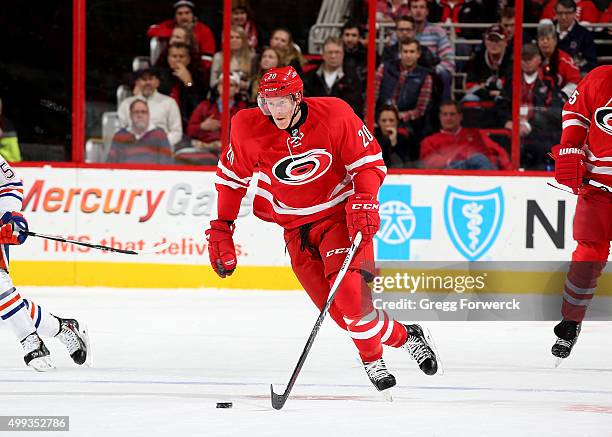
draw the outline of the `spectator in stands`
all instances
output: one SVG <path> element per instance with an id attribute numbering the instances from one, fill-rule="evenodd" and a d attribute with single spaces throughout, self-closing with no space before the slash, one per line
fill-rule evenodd
<path id="1" fill-rule="evenodd" d="M 580 23 L 597 23 L 601 13 L 595 4 L 590 0 L 576 0 L 576 14 L 575 19 Z M 539 20 L 546 20 L 544 19 L 552 20 L 557 16 L 556 11 L 556 7 L 558 0 L 548 0 L 548 1 Z"/>
<path id="2" fill-rule="evenodd" d="M 180 112 L 177 104 L 175 100 L 168 96 L 157 92 L 160 82 L 155 69 L 144 69 L 137 71 L 136 76 L 135 95 L 123 100 L 118 108 L 119 122 L 121 127 L 128 127 L 130 120 L 130 106 L 134 100 L 138 99 L 146 101 L 148 106 L 150 120 L 155 127 L 162 128 L 165 132 L 172 147 L 173 147 L 183 138 L 183 131 Z"/>
<path id="3" fill-rule="evenodd" d="M 197 62 L 192 62 L 188 45 L 180 43 L 176 43 L 169 46 L 168 50 L 168 54 L 165 65 L 159 68 L 159 72 L 160 84 L 159 91 L 163 94 L 169 95 L 177 102 L 181 115 L 184 131 L 192 112 L 206 94 L 207 88 L 203 82 L 202 78 L 203 76 Z"/>
<path id="4" fill-rule="evenodd" d="M 257 95 L 259 84 L 263 75 L 268 69 L 281 66 L 281 55 L 277 50 L 265 45 L 263 49 L 262 53 L 257 62 L 253 67 L 252 75 L 253 79 L 251 82 L 250 90 L 248 94 L 250 103 L 255 103 L 257 99 Z"/>
<path id="5" fill-rule="evenodd" d="M 410 15 L 410 8 L 408 0 L 378 0 L 377 3 L 376 22 L 394 22 L 402 16 Z"/>
<path id="6" fill-rule="evenodd" d="M 144 163 L 171 164 L 176 163 L 172 157 L 172 150 L 166 134 L 163 129 L 154 126 L 150 119 L 148 106 L 146 101 L 138 98 L 129 104 L 130 123 L 128 127 L 122 128 L 113 136 L 108 158 L 108 162 L 119 163 Z"/>
<path id="7" fill-rule="evenodd" d="M 416 38 L 416 26 L 414 18 L 409 16 L 402 16 L 396 21 L 395 32 L 395 43 L 385 47 L 383 53 L 383 62 L 399 59 L 399 41 L 403 39 L 412 38 L 412 39 Z M 428 48 L 421 45 L 421 55 L 419 59 L 419 65 L 428 68 L 434 69 L 439 62 Z"/>
<path id="8" fill-rule="evenodd" d="M 427 0 L 412 0 L 410 4 L 411 15 L 414 19 L 416 26 L 416 38 L 419 42 L 421 46 L 427 47 L 439 61 L 435 68 L 435 72 L 441 80 L 443 85 L 442 98 L 445 100 L 450 98 L 452 83 L 452 76 L 455 66 L 453 58 L 454 52 L 444 29 L 427 21 L 428 12 L 429 12 Z"/>
<path id="9" fill-rule="evenodd" d="M 247 36 L 248 45 L 253 53 L 256 53 L 259 43 L 259 36 L 256 24 L 252 17 L 253 17 L 252 11 L 247 0 L 233 0 L 231 20 L 231 26 L 239 26 L 243 28 Z"/>
<path id="10" fill-rule="evenodd" d="M 397 108 L 393 105 L 383 105 L 380 109 L 374 134 L 381 147 L 384 161 L 387 167 L 394 168 L 414 167 L 419 157 L 418 150 L 418 144 L 411 141 L 407 132 L 404 128 L 399 127 L 399 114 Z"/>
<path id="11" fill-rule="evenodd" d="M 194 36 L 192 30 L 180 25 L 176 25 L 172 30 L 172 33 L 167 44 L 165 44 L 154 66 L 157 67 L 161 67 L 165 65 L 168 55 L 169 46 L 178 43 L 184 44 L 189 47 L 191 60 L 200 60 L 200 68 L 204 75 L 203 80 L 210 74 L 210 69 L 211 63 L 210 59 L 202 59 L 199 53 L 199 48 Z M 133 95 L 137 94 L 136 89 Z"/>
<path id="12" fill-rule="evenodd" d="M 576 88 L 581 78 L 579 69 L 573 61 L 569 54 L 559 48 L 557 44 L 557 34 L 554 24 L 549 20 L 543 20 L 538 26 L 538 33 L 537 44 L 540 50 L 542 57 L 542 68 L 545 75 L 551 77 L 569 98 Z"/>
<path id="13" fill-rule="evenodd" d="M 492 25 L 483 35 L 483 40 L 484 50 L 478 50 L 472 56 L 466 67 L 467 77 L 465 101 L 494 101 L 499 96 L 505 82 L 510 72 L 511 64 L 510 60 L 511 54 L 506 51 L 506 37 L 502 27 L 499 25 Z"/>
<path id="14" fill-rule="evenodd" d="M 210 164 L 215 164 L 218 159 L 221 148 L 220 134 L 222 109 L 222 101 L 223 89 L 221 76 L 210 99 L 202 101 L 195 110 L 191 116 L 187 130 L 188 136 L 193 139 L 192 143 L 201 155 L 203 151 L 210 153 Z M 238 74 L 232 73 L 230 76 L 230 91 L 229 95 L 230 99 L 230 117 L 247 106 L 245 102 L 240 99 L 240 88 L 241 80 Z M 185 154 L 179 153 L 179 156 L 184 158 Z M 203 156 L 199 156 L 200 161 Z"/>
<path id="15" fill-rule="evenodd" d="M 3 115 L 3 106 L 1 98 L 0 100 L 0 154 L 6 161 L 13 162 L 20 162 L 22 159 L 16 130 L 14 125 L 7 117 Z"/>
<path id="16" fill-rule="evenodd" d="M 365 80 L 367 69 L 367 50 L 361 43 L 361 27 L 355 22 L 347 21 L 342 28 L 342 39 L 344 50 L 344 69 L 347 70 L 355 71 L 361 80 Z"/>
<path id="17" fill-rule="evenodd" d="M 317 70 L 313 70 L 304 75 L 304 92 L 306 97 L 315 97 L 328 96 L 340 98 L 348 103 L 360 118 L 363 114 L 363 90 L 362 83 L 355 71 L 347 70 L 343 69 L 344 51 L 342 41 L 339 37 L 328 37 L 324 42 L 322 52 L 322 57 L 323 61 Z"/>
<path id="18" fill-rule="evenodd" d="M 183 43 L 189 46 L 197 53 L 198 49 L 198 46 L 193 33 L 192 30 L 182 25 L 176 25 L 172 30 L 172 32 L 168 42 L 168 46 L 175 43 Z"/>
<path id="19" fill-rule="evenodd" d="M 421 144 L 420 156 L 422 167 L 427 168 L 443 168 L 473 170 L 511 170 L 512 166 L 507 153 L 503 148 L 493 141 L 479 129 L 463 128 L 461 124 L 462 120 L 461 108 L 456 101 L 446 101 L 441 104 L 439 114 L 441 131 L 425 138 Z"/>
<path id="20" fill-rule="evenodd" d="M 169 39 L 172 34 L 172 29 L 177 26 L 182 26 L 192 31 L 198 46 L 196 52 L 205 57 L 209 60 L 204 60 L 203 70 L 206 71 L 210 69 L 210 61 L 216 50 L 214 35 L 209 27 L 198 21 L 195 15 L 195 5 L 192 1 L 186 0 L 180 0 L 174 3 L 174 19 L 169 19 L 149 27 L 147 34 L 150 38 L 156 37 L 162 39 Z"/>
<path id="21" fill-rule="evenodd" d="M 549 76 L 544 75 L 541 68 L 542 57 L 537 46 L 533 44 L 528 44 L 523 47 L 522 58 L 520 128 L 523 150 L 521 154 L 523 167 L 533 169 L 545 169 L 547 161 L 547 155 L 551 145 L 559 142 L 561 128 L 561 111 L 565 98 L 555 81 Z M 512 81 L 508 80 L 497 103 L 498 117 L 504 121 L 506 129 L 512 129 Z"/>
<path id="22" fill-rule="evenodd" d="M 302 74 L 305 61 L 298 46 L 294 43 L 291 32 L 285 28 L 277 28 L 272 32 L 269 45 L 281 53 L 282 57 L 282 65 L 288 65 L 294 67 L 298 74 Z"/>
<path id="23" fill-rule="evenodd" d="M 250 103 L 256 103 L 259 84 L 263 75 L 268 69 L 281 66 L 281 54 L 275 49 L 267 46 L 263 48 L 262 54 L 253 69 L 251 86 L 248 94 Z"/>
<path id="24" fill-rule="evenodd" d="M 250 84 L 252 63 L 253 59 L 253 53 L 248 44 L 247 36 L 243 28 L 239 26 L 232 26 L 230 33 L 230 44 L 231 50 L 230 71 L 239 75 L 241 79 L 241 92 L 246 93 Z M 214 89 L 223 70 L 223 51 L 218 51 L 214 57 L 211 71 L 210 88 Z"/>
<path id="25" fill-rule="evenodd" d="M 496 20 L 495 11 L 485 11 L 480 1 L 474 0 L 436 0 L 429 2 L 429 9 L 428 20 L 437 23 L 473 23 L 490 22 Z M 455 28 L 455 33 L 463 38 L 474 39 L 481 37 L 479 29 Z"/>
<path id="26" fill-rule="evenodd" d="M 428 70 L 416 64 L 420 55 L 420 43 L 414 39 L 407 39 L 400 42 L 400 59 L 383 63 L 378 69 L 376 75 L 376 108 L 377 112 L 385 105 L 395 105 L 399 112 L 400 126 L 407 128 L 410 136 L 414 136 L 414 140 L 418 141 L 425 127 L 426 117 L 431 102 L 432 86 L 432 77 Z"/>
<path id="27" fill-rule="evenodd" d="M 579 68 L 582 75 L 584 75 L 597 66 L 597 55 L 592 33 L 576 21 L 576 4 L 574 0 L 558 0 L 555 9 L 557 20 L 556 28 L 558 35 L 558 45 L 559 49 L 568 53 Z"/>

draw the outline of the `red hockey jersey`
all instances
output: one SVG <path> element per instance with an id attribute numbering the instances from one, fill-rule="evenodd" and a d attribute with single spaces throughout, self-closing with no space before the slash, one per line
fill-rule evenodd
<path id="1" fill-rule="evenodd" d="M 230 136 L 230 146 L 221 154 L 216 177 L 216 188 L 219 194 L 218 205 L 219 219 L 232 220 L 236 219 L 240 199 L 245 195 L 249 182 L 254 175 L 258 178 L 254 207 L 254 214 L 264 220 L 276 222 L 288 230 L 330 215 L 344 207 L 345 200 L 354 192 L 353 177 L 358 173 L 371 168 L 383 181 L 386 170 L 379 144 L 348 104 L 337 98 L 316 97 L 304 99 L 300 124 L 289 133 L 276 127 L 274 123 L 257 108 L 242 110 L 233 117 Z"/>
<path id="2" fill-rule="evenodd" d="M 612 185 L 612 65 L 598 67 L 585 76 L 564 106 L 562 114 L 563 120 L 563 128 L 561 143 L 583 148 L 586 152 L 588 176 L 607 185 Z"/>

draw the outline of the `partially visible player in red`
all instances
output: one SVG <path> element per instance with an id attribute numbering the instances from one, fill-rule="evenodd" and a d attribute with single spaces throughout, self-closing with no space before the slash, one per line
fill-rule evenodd
<path id="1" fill-rule="evenodd" d="M 553 329 L 558 338 L 552 349 L 552 354 L 560 359 L 568 357 L 578 337 L 587 308 L 594 295 L 598 279 L 607 261 L 612 237 L 612 193 L 584 184 L 584 177 L 612 187 L 612 66 L 602 66 L 593 70 L 585 76 L 564 106 L 562 116 L 563 120 L 561 142 L 552 149 L 555 160 L 555 177 L 558 182 L 571 188 L 578 196 L 573 226 L 573 236 L 578 244 L 573 254 L 564 289 L 562 312 L 563 320 Z"/>
<path id="2" fill-rule="evenodd" d="M 357 347 L 369 378 L 379 391 L 395 386 L 395 378 L 388 371 L 382 357 L 382 345 L 405 347 L 424 373 L 432 375 L 438 371 L 437 358 L 427 337 L 419 325 L 404 325 L 391 319 L 385 312 L 374 308 L 363 276 L 372 276 L 373 258 L 373 238 L 380 226 L 377 195 L 386 171 L 380 147 L 365 125 L 344 101 L 334 98 L 303 98 L 303 83 L 293 67 L 268 69 L 261 80 L 258 92 L 258 108 L 246 109 L 237 113 L 232 120 L 229 146 L 223 153 L 218 165 L 216 184 L 218 195 L 218 219 L 211 221 L 207 234 L 211 264 L 219 276 L 224 277 L 234 272 L 237 262 L 232 236 L 241 201 L 254 174 L 258 177 L 257 192 L 254 201 L 254 213 L 263 220 L 275 222 L 285 229 L 284 236 L 293 271 L 312 300 L 320 309 L 325 305 L 330 289 L 345 257 L 352 238 L 361 231 L 363 240 L 338 290 L 329 314 L 342 329 L 346 329 Z"/>

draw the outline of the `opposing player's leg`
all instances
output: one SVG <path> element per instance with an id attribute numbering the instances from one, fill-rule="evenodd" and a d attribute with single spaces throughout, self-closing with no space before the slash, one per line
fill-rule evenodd
<path id="1" fill-rule="evenodd" d="M 554 332 L 557 338 L 550 352 L 560 361 L 569 356 L 577 341 L 586 312 L 594 296 L 598 280 L 607 261 L 612 233 L 610 218 L 612 214 L 612 195 L 590 187 L 586 187 L 581 190 L 578 198 L 573 227 L 573 235 L 578 244 L 573 254 L 563 292 L 563 301 L 561 310 L 562 320 L 554 328 Z"/>
<path id="2" fill-rule="evenodd" d="M 21 344 L 24 350 L 24 360 L 27 365 L 38 371 L 46 371 L 54 368 L 49 352 L 37 333 L 34 324 L 29 316 L 24 300 L 20 295 L 13 285 L 12 281 L 6 270 L 0 268 L 0 317 L 4 323 L 8 324 Z"/>
<path id="3" fill-rule="evenodd" d="M 85 325 L 81 324 L 76 319 L 65 319 L 54 315 L 44 310 L 41 306 L 30 300 L 24 299 L 25 304 L 29 315 L 38 333 L 44 337 L 56 337 L 66 348 L 73 361 L 79 365 L 91 363 L 89 345 L 88 331 Z"/>

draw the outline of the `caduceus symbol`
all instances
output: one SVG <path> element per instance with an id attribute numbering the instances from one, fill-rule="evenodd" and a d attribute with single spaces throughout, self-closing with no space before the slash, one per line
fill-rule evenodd
<path id="1" fill-rule="evenodd" d="M 475 202 L 471 202 L 466 204 L 462 208 L 462 214 L 470 220 L 467 224 L 467 228 L 469 229 L 468 236 L 471 242 L 469 245 L 472 250 L 476 250 L 479 242 L 477 236 L 481 233 L 480 226 L 484 220 L 480 214 L 484 206 L 484 205 Z"/>

